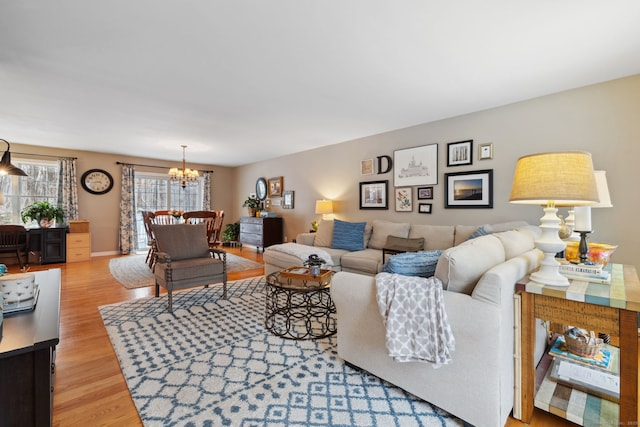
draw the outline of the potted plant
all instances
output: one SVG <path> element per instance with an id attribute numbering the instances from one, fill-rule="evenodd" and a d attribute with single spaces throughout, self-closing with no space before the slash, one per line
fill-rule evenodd
<path id="1" fill-rule="evenodd" d="M 236 241 L 238 240 L 240 228 L 240 223 L 238 222 L 234 222 L 236 223 L 229 223 L 226 225 L 222 235 L 223 242 L 227 242 Z"/>
<path id="2" fill-rule="evenodd" d="M 254 217 L 256 216 L 256 210 L 260 207 L 261 203 L 261 202 L 257 197 L 253 196 L 249 196 L 243 203 L 242 207 L 247 207 L 249 212 L 249 216 Z"/>
<path id="3" fill-rule="evenodd" d="M 306 260 L 304 262 L 304 266 L 305 266 L 309 267 L 313 276 L 316 277 L 320 274 L 320 269 L 321 265 L 326 263 L 326 261 L 322 258 L 321 258 L 316 254 L 310 254 Z"/>
<path id="4" fill-rule="evenodd" d="M 56 222 L 62 222 L 64 217 L 64 210 L 59 206 L 54 205 L 47 201 L 40 202 L 35 202 L 22 209 L 20 213 L 22 220 L 25 224 L 35 220 L 40 226 L 40 227 L 47 228 L 51 226 Z"/>

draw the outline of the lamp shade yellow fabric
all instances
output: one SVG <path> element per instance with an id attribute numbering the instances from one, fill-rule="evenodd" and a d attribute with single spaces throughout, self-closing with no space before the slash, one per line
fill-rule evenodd
<path id="1" fill-rule="evenodd" d="M 318 214 L 329 214 L 333 213 L 333 209 L 332 202 L 331 200 L 317 200 L 316 202 L 315 209 L 315 213 Z"/>
<path id="2" fill-rule="evenodd" d="M 559 206 L 569 206 L 592 205 L 599 201 L 591 154 L 586 152 L 549 152 L 524 156 L 519 159 L 516 165 L 509 202 L 516 203 L 546 205 L 551 202 Z"/>

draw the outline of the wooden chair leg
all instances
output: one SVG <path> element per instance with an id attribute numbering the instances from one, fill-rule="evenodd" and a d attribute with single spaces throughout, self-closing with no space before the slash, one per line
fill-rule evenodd
<path id="1" fill-rule="evenodd" d="M 155 297 L 159 297 L 159 289 L 160 287 L 158 283 L 156 281 L 155 288 Z"/>
<path id="2" fill-rule="evenodd" d="M 173 313 L 172 302 L 172 291 L 170 290 L 168 290 L 168 309 L 169 313 Z"/>

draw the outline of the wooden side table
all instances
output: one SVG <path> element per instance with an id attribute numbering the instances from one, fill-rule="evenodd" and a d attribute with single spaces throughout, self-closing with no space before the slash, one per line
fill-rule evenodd
<path id="1" fill-rule="evenodd" d="M 571 325 L 619 337 L 620 361 L 620 397 L 618 422 L 611 420 L 612 425 L 637 426 L 638 419 L 638 313 L 640 309 L 640 284 L 635 267 L 629 265 L 611 264 L 612 281 L 610 285 L 599 284 L 573 280 L 568 288 L 561 288 L 543 285 L 526 279 L 516 285 L 516 290 L 521 296 L 521 420 L 526 423 L 530 422 L 534 410 L 536 377 L 536 370 L 534 365 L 535 319 L 537 318 L 566 325 Z M 556 409 L 549 411 L 563 417 L 570 411 L 568 407 L 563 411 Z M 572 421 L 577 423 L 574 412 Z"/>

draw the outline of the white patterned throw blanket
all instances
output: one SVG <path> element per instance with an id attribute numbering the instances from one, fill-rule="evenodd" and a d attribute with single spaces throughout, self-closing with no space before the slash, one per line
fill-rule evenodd
<path id="1" fill-rule="evenodd" d="M 431 362 L 435 368 L 452 361 L 451 353 L 455 347 L 455 341 L 444 307 L 442 282 L 435 277 L 427 278 L 406 276 L 388 273 L 380 273 L 376 275 L 377 300 L 386 330 L 386 343 L 389 354 L 395 361 L 402 362 L 416 361 L 425 362 Z"/>
<path id="2" fill-rule="evenodd" d="M 332 258 L 328 252 L 321 248 L 312 246 L 294 243 L 283 243 L 269 246 L 269 250 L 272 250 L 288 254 L 296 257 L 300 259 L 301 263 L 307 259 L 308 259 L 309 255 L 315 254 L 327 262 L 323 265 L 328 267 L 333 266 Z"/>

